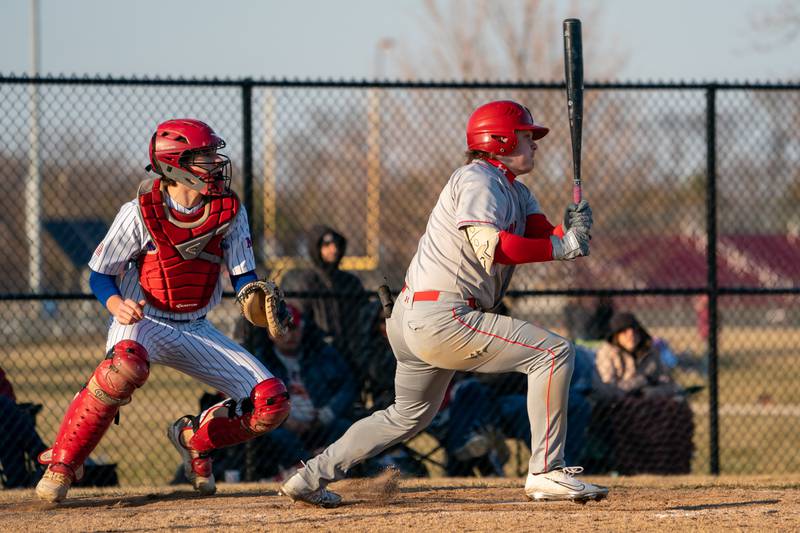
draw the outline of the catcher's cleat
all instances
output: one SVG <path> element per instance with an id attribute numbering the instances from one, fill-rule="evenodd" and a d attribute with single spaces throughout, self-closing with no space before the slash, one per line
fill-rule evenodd
<path id="1" fill-rule="evenodd" d="M 579 503 L 585 503 L 590 500 L 599 501 L 608 496 L 608 488 L 596 485 L 576 479 L 574 475 L 583 472 L 583 467 L 564 467 L 540 474 L 529 474 L 525 487 L 525 492 L 529 499 L 536 501 L 557 501 L 570 500 Z"/>
<path id="2" fill-rule="evenodd" d="M 52 502 L 59 502 L 64 500 L 72 483 L 73 479 L 69 468 L 64 465 L 58 464 L 48 466 L 43 476 L 37 484 L 35 491 L 38 498 L 45 501 Z"/>
<path id="3" fill-rule="evenodd" d="M 323 487 L 313 490 L 309 490 L 303 479 L 296 474 L 280 486 L 279 493 L 288 497 L 294 502 L 298 501 L 312 505 L 325 508 L 334 508 L 339 506 L 342 500 L 341 496 Z"/>
<path id="4" fill-rule="evenodd" d="M 181 456 L 185 474 L 195 489 L 202 495 L 213 495 L 216 491 L 216 487 L 212 469 L 212 459 L 206 454 L 202 454 L 188 447 L 184 443 L 186 439 L 182 434 L 186 432 L 193 432 L 192 426 L 193 418 L 185 415 L 169 426 L 167 433 L 168 438 Z"/>

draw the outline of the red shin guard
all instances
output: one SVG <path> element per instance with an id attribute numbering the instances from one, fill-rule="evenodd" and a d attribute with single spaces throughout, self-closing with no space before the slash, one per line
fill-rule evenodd
<path id="1" fill-rule="evenodd" d="M 282 381 L 276 378 L 270 378 L 259 383 L 252 390 L 249 399 L 243 402 L 242 415 L 237 415 L 232 409 L 236 406 L 229 400 L 214 405 L 200 415 L 196 429 L 187 446 L 201 454 L 216 449 L 244 442 L 278 427 L 288 416 L 290 409 L 289 395 Z"/>
<path id="2" fill-rule="evenodd" d="M 135 389 L 142 386 L 149 375 L 149 364 L 146 350 L 139 343 L 127 340 L 118 343 L 114 346 L 109 359 L 105 359 L 97 368 L 87 384 L 76 396 L 71 403 L 60 426 L 52 452 L 51 469 L 74 478 L 76 470 L 81 466 L 100 440 L 114 419 L 121 405 L 128 403 Z"/>

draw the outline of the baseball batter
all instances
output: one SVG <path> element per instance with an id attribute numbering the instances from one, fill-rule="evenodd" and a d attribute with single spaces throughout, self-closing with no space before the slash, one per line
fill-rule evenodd
<path id="1" fill-rule="evenodd" d="M 187 477 L 201 494 L 214 494 L 215 486 L 209 451 L 248 440 L 280 425 L 289 413 L 288 394 L 283 383 L 240 346 L 223 335 L 205 319 L 206 313 L 220 302 L 222 292 L 221 271 L 225 266 L 238 293 L 252 292 L 252 284 L 258 284 L 246 212 L 230 188 L 230 160 L 217 151 L 226 145 L 206 123 L 191 119 L 175 119 L 160 124 L 150 143 L 150 167 L 159 176 L 140 185 L 137 198 L 123 205 L 103 241 L 99 244 L 89 264 L 91 289 L 113 316 L 106 343 L 107 355 L 68 408 L 52 448 L 40 458 L 49 465 L 35 492 L 48 502 L 64 500 L 71 483 L 81 476 L 83 464 L 134 391 L 146 382 L 153 362 L 173 367 L 225 393 L 231 398 L 206 410 L 197 417 L 185 415 L 169 427 L 168 436 L 181 455 Z"/>
<path id="2" fill-rule="evenodd" d="M 588 255 L 592 213 L 587 203 L 568 206 L 563 224 L 555 227 L 544 216 L 534 195 L 515 177 L 533 170 L 536 141 L 547 135 L 548 129 L 535 123 L 528 109 L 513 101 L 495 101 L 475 109 L 467 124 L 468 164 L 455 171 L 440 194 L 406 275 L 405 284 L 387 324 L 387 333 L 397 361 L 394 405 L 355 423 L 344 435 L 282 485 L 281 491 L 290 498 L 325 507 L 337 507 L 342 498 L 325 488 L 328 483 L 343 478 L 352 466 L 401 441 L 407 440 L 426 428 L 438 410 L 454 371 L 497 373 L 515 371 L 528 375 L 527 405 L 532 434 L 530 463 L 524 492 L 533 500 L 599 500 L 607 495 L 608 489 L 574 478 L 583 468 L 564 465 L 563 455 L 566 431 L 567 393 L 574 362 L 574 346 L 564 338 L 531 323 L 485 311 L 494 308 L 506 292 L 516 264 L 571 259 Z"/>

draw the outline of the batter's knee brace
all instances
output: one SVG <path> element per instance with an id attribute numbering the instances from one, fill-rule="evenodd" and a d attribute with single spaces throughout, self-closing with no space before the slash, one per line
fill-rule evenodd
<path id="1" fill-rule="evenodd" d="M 280 426 L 288 416 L 290 412 L 290 405 L 289 394 L 284 384 L 280 379 L 273 377 L 258 383 L 251 392 L 250 397 L 252 404 L 252 411 L 249 422 L 249 428 L 255 433 L 260 434 L 265 433 Z"/>

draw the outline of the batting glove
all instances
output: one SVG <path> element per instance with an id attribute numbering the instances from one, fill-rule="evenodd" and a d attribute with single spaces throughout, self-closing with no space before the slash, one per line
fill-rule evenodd
<path id="1" fill-rule="evenodd" d="M 591 208 L 586 200 L 582 200 L 579 204 L 570 204 L 565 210 L 563 222 L 562 226 L 565 232 L 572 228 L 585 233 L 591 238 L 590 234 L 593 223 L 593 214 Z"/>
<path id="2" fill-rule="evenodd" d="M 571 227 L 564 235 L 562 239 L 555 236 L 551 236 L 551 240 L 553 251 L 553 260 L 573 260 L 578 257 L 589 255 L 589 238 L 588 234 L 577 230 Z"/>

